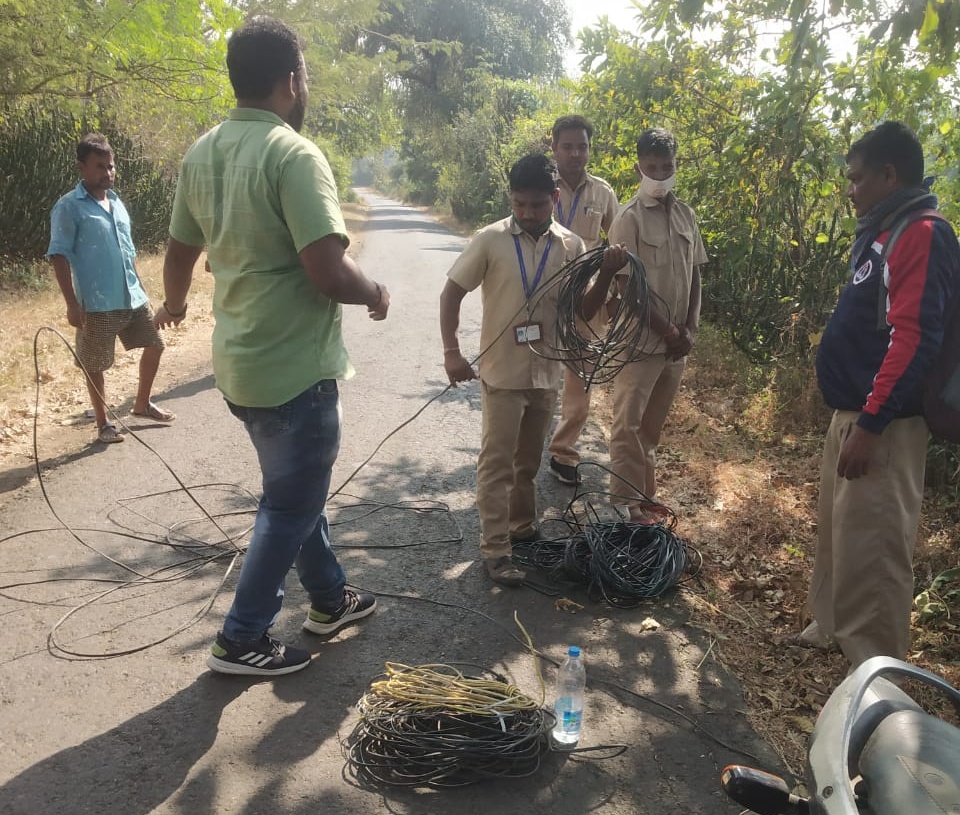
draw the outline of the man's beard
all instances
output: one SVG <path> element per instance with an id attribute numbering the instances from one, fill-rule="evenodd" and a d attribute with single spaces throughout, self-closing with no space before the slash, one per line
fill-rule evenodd
<path id="1" fill-rule="evenodd" d="M 302 97 L 298 96 L 293 107 L 286 118 L 287 123 L 297 132 L 301 132 L 304 125 L 306 108 L 303 102 Z"/>

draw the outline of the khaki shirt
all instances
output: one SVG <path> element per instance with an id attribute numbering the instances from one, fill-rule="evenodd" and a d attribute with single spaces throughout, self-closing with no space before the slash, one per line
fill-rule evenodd
<path id="1" fill-rule="evenodd" d="M 516 224 L 511 216 L 488 226 L 477 232 L 448 273 L 448 278 L 469 292 L 481 287 L 482 305 L 479 376 L 488 386 L 506 389 L 558 389 L 563 363 L 548 357 L 555 357 L 558 283 L 553 280 L 565 265 L 585 251 L 582 239 L 553 221 L 543 236 L 536 240 Z M 540 323 L 543 340 L 529 344 L 517 344 L 515 327 L 530 323 Z M 533 290 L 529 299 L 525 293 L 517 251 L 517 240 L 523 257 L 528 283 Z M 533 282 L 549 242 L 550 247 L 539 284 L 533 289 Z"/>
<path id="2" fill-rule="evenodd" d="M 649 288 L 663 300 L 671 322 L 681 325 L 686 324 L 694 267 L 705 264 L 708 260 L 693 209 L 670 193 L 662 200 L 638 193 L 623 207 L 614 220 L 608 235 L 611 244 L 622 243 L 643 262 Z M 666 345 L 660 340 L 655 347 L 656 352 L 662 352 Z M 629 274 L 629 267 L 625 267 L 618 274 Z"/>
<path id="3" fill-rule="evenodd" d="M 601 231 L 608 233 L 619 207 L 619 201 L 612 187 L 605 180 L 587 173 L 585 179 L 575 190 L 561 177 L 559 182 L 560 198 L 554 214 L 556 221 L 572 231 L 583 239 L 587 250 L 593 249 L 602 244 Z"/>

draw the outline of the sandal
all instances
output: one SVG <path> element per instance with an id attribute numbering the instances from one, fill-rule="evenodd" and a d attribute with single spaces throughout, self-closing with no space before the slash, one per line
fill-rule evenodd
<path id="1" fill-rule="evenodd" d="M 522 585 L 526 576 L 524 572 L 513 563 L 511 556 L 507 555 L 495 558 L 485 558 L 483 562 L 488 574 L 493 581 L 502 585 L 514 587 Z"/>
<path id="2" fill-rule="evenodd" d="M 632 505 L 628 507 L 628 513 L 630 522 L 645 525 L 655 525 L 664 522 L 668 515 L 666 508 L 659 504 L 652 502 L 636 505 Z"/>
<path id="3" fill-rule="evenodd" d="M 108 444 L 112 443 L 125 442 L 125 437 L 119 433 L 115 425 L 111 423 L 107 423 L 98 429 L 98 441 Z"/>
<path id="4" fill-rule="evenodd" d="M 148 405 L 145 411 L 139 412 L 132 410 L 131 415 L 140 418 L 148 418 L 158 422 L 167 423 L 171 422 L 177 417 L 172 412 L 160 407 L 151 401 Z"/>

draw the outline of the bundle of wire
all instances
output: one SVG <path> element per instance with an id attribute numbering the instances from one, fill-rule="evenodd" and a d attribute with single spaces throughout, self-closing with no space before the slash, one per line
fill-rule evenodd
<path id="1" fill-rule="evenodd" d="M 411 667 L 387 662 L 385 678 L 374 682 L 358 704 L 360 719 L 347 740 L 347 767 L 360 782 L 388 785 L 449 787 L 462 786 L 492 778 L 526 777 L 538 771 L 541 752 L 546 748 L 545 734 L 553 724 L 552 716 L 503 678 L 489 672 L 493 678 L 467 676 L 449 665 L 426 665 Z"/>
<path id="2" fill-rule="evenodd" d="M 556 355 L 584 381 L 585 387 L 611 381 L 626 364 L 644 358 L 654 351 L 656 342 L 648 330 L 651 312 L 656 310 L 666 316 L 666 308 L 663 302 L 648 286 L 643 264 L 634 254 L 628 254 L 628 264 L 632 273 L 626 276 L 625 290 L 606 332 L 601 337 L 581 316 L 581 306 L 584 296 L 591 286 L 603 260 L 604 248 L 600 247 L 578 257 L 560 272 L 557 296 Z"/>
<path id="3" fill-rule="evenodd" d="M 591 596 L 597 596 L 611 605 L 623 608 L 633 607 L 646 600 L 658 597 L 688 576 L 696 574 L 703 562 L 700 553 L 672 531 L 670 523 L 647 524 L 616 521 L 591 523 L 569 538 L 518 543 L 513 545 L 513 559 L 521 565 L 542 569 L 557 581 L 586 585 Z"/>

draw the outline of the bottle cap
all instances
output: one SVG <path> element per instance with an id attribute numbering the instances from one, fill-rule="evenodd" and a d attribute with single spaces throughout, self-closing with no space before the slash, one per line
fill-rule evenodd
<path id="1" fill-rule="evenodd" d="M 571 657 L 579 657 L 581 652 L 579 647 L 574 645 L 570 645 L 568 649 L 568 655 Z"/>

